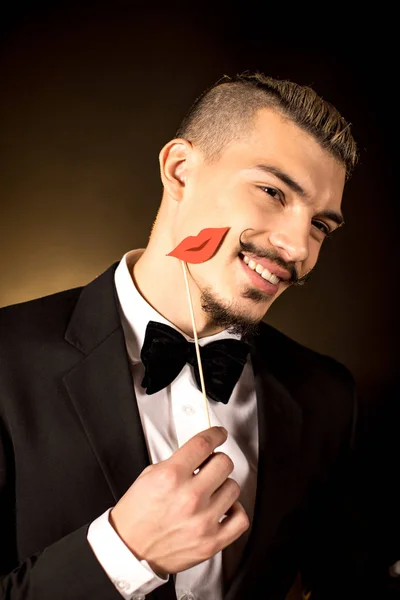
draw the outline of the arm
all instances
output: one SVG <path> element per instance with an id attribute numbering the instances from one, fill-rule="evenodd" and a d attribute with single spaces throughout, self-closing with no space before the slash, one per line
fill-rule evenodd
<path id="1" fill-rule="evenodd" d="M 0 420 L 0 599 L 5 600 L 15 600 L 25 598 L 40 598 L 40 600 L 94 598 L 98 600 L 120 600 L 120 596 L 104 572 L 87 541 L 87 525 L 68 535 L 52 545 L 19 563 L 17 549 L 17 529 L 18 511 L 15 505 L 15 478 L 12 457 L 12 444 L 4 426 Z"/>
<path id="2" fill-rule="evenodd" d="M 240 491 L 238 485 L 228 477 L 234 466 L 226 454 L 213 452 L 227 437 L 221 428 L 212 428 L 195 436 L 164 462 L 147 467 L 112 510 L 111 522 L 118 535 L 138 560 L 146 561 L 155 573 L 162 577 L 188 568 L 209 558 L 239 537 L 248 528 L 248 519 L 237 499 Z M 10 600 L 25 598 L 28 593 L 43 600 L 56 598 L 64 600 L 94 598 L 102 600 L 120 600 L 121 596 L 100 565 L 87 540 L 88 526 L 84 526 L 22 563 L 10 573 L 5 574 L 6 569 L 15 565 L 16 557 L 15 525 L 9 519 L 13 512 L 11 485 L 7 487 L 3 477 L 1 516 L 4 527 L 8 527 L 6 536 L 2 536 L 1 545 L 2 568 L 4 575 L 0 585 L 0 598 Z M 7 557 L 8 548 L 14 548 L 11 560 Z M 6 465 L 4 445 L 1 464 Z M 221 522 L 223 514 L 229 515 Z"/>

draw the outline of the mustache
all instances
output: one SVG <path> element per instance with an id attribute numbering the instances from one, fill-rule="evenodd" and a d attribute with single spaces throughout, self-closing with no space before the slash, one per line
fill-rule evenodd
<path id="1" fill-rule="evenodd" d="M 270 260 L 279 266 L 287 270 L 290 275 L 290 279 L 289 282 L 294 285 L 303 285 L 309 277 L 311 273 L 311 270 L 303 276 L 301 278 L 293 261 L 285 261 L 277 250 L 258 247 L 251 242 L 243 242 L 241 238 L 244 232 L 239 237 L 240 248 L 242 252 L 246 252 Z"/>

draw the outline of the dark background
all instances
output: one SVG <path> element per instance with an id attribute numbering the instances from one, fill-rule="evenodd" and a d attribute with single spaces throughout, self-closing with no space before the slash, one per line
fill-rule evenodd
<path id="1" fill-rule="evenodd" d="M 4 7 L 0 27 L 1 121 L 0 306 L 15 303 L 88 282 L 133 247 L 144 247 L 162 194 L 158 168 L 158 151 L 174 134 L 180 120 L 196 96 L 224 74 L 233 75 L 244 70 L 257 71 L 309 85 L 334 104 L 351 124 L 360 148 L 360 162 L 345 191 L 343 210 L 347 225 L 325 244 L 316 272 L 305 287 L 288 291 L 269 311 L 265 320 L 295 339 L 348 365 L 356 379 L 362 404 L 371 415 L 397 396 L 397 300 L 395 292 L 399 254 L 399 200 L 395 166 L 398 109 L 395 16 L 382 5 L 351 18 L 348 7 L 331 4 L 312 9 L 302 5 L 295 14 L 288 5 L 270 7 L 265 3 L 236 4 L 231 3 L 165 4 L 122 2 L 41 3 Z"/>

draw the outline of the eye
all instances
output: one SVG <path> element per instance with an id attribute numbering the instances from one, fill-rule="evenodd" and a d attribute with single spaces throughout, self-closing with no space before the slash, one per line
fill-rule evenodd
<path id="1" fill-rule="evenodd" d="M 283 204 L 285 203 L 285 198 L 283 193 L 277 189 L 273 187 L 267 186 L 260 186 L 260 189 L 265 193 L 271 196 L 276 199 Z"/>
<path id="2" fill-rule="evenodd" d="M 313 220 L 312 222 L 313 226 L 317 228 L 324 236 L 328 236 L 331 232 L 331 230 L 330 228 L 325 222 L 317 220 Z"/>

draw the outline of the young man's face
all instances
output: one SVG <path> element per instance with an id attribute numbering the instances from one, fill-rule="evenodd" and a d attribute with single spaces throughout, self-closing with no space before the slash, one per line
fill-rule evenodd
<path id="1" fill-rule="evenodd" d="M 211 163 L 205 162 L 200 151 L 194 147 L 185 178 L 185 189 L 175 220 L 174 235 L 177 245 L 184 237 L 197 235 L 205 227 L 230 227 L 218 250 L 212 258 L 204 263 L 187 265 L 191 276 L 205 303 L 218 306 L 231 314 L 254 323 L 261 320 L 270 306 L 281 293 L 291 285 L 296 277 L 301 278 L 315 266 L 323 242 L 327 234 L 336 228 L 341 217 L 340 208 L 345 179 L 345 169 L 308 134 L 272 110 L 264 109 L 258 112 L 248 135 L 244 135 L 224 148 L 219 158 Z"/>

